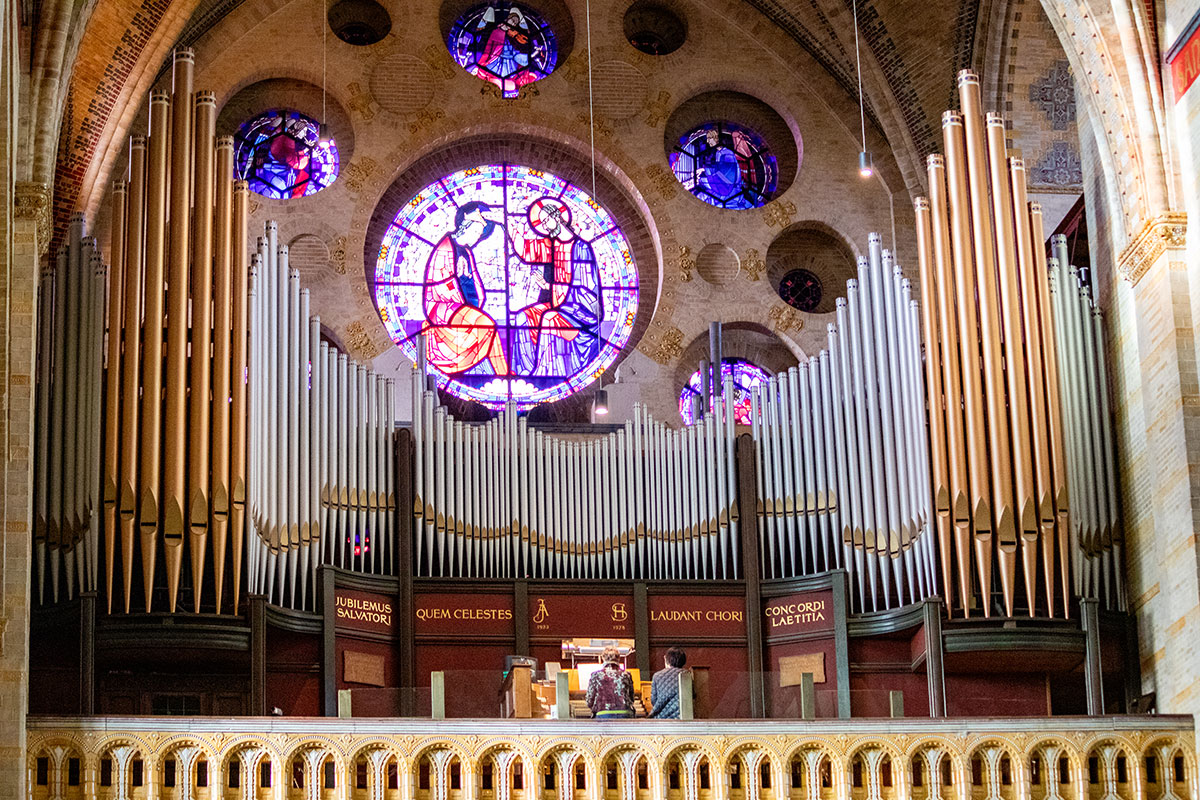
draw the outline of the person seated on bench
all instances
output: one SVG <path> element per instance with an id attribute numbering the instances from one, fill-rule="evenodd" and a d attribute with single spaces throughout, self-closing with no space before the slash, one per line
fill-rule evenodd
<path id="1" fill-rule="evenodd" d="M 601 654 L 602 668 L 597 670 L 590 676 L 586 698 L 587 704 L 596 719 L 630 718 L 634 716 L 634 689 L 632 677 L 621 665 L 619 651 L 614 647 L 606 647 Z"/>

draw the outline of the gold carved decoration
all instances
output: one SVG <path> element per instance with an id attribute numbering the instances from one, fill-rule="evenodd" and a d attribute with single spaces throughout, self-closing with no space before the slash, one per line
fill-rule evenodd
<path id="1" fill-rule="evenodd" d="M 337 274 L 346 274 L 346 263 L 347 255 L 346 251 L 347 243 L 347 237 L 343 234 L 334 239 L 332 244 L 329 249 L 330 253 L 329 260 Z"/>
<path id="2" fill-rule="evenodd" d="M 678 246 L 676 263 L 680 280 L 687 282 L 691 281 L 693 272 L 696 267 L 696 263 L 695 259 L 691 254 L 690 247 L 683 245 Z"/>
<path id="3" fill-rule="evenodd" d="M 671 93 L 664 90 L 659 92 L 656 98 L 648 103 L 646 107 L 646 123 L 651 127 L 657 127 L 668 119 L 672 109 L 671 102 Z"/>
<path id="4" fill-rule="evenodd" d="M 360 114 L 364 121 L 371 121 L 376 115 L 374 97 L 356 81 L 347 85 L 347 92 L 350 96 L 348 106 L 351 111 Z"/>
<path id="5" fill-rule="evenodd" d="M 656 163 L 646 167 L 646 174 L 664 200 L 670 200 L 674 198 L 677 192 L 679 184 L 673 173 L 661 164 Z"/>
<path id="6" fill-rule="evenodd" d="M 747 276 L 750 281 L 759 281 L 766 267 L 765 262 L 757 249 L 750 249 L 742 260 L 742 266 Z"/>
<path id="7" fill-rule="evenodd" d="M 785 305 L 776 305 L 769 310 L 768 317 L 773 323 L 772 328 L 775 332 L 782 333 L 790 331 L 801 331 L 804 326 L 803 318 L 797 310 Z"/>
<path id="8" fill-rule="evenodd" d="M 48 252 L 51 236 L 51 204 L 52 196 L 50 186 L 44 183 L 32 182 L 17 182 L 15 186 L 14 219 L 32 219 L 36 224 L 39 249 L 39 255 L 44 255 Z"/>
<path id="9" fill-rule="evenodd" d="M 797 210 L 795 204 L 790 201 L 776 201 L 766 206 L 763 210 L 763 217 L 765 222 L 769 227 L 773 227 L 777 225 L 781 228 L 786 228 L 791 222 Z"/>
<path id="10" fill-rule="evenodd" d="M 354 358 L 361 361 L 368 361 L 374 359 L 382 350 L 371 339 L 363 322 L 359 320 L 349 324 L 346 329 L 345 343 Z"/>
<path id="11" fill-rule="evenodd" d="M 1167 249 L 1181 249 L 1185 247 L 1187 222 L 1186 214 L 1182 212 L 1168 212 L 1152 220 L 1147 221 L 1134 239 L 1127 245 L 1118 258 L 1118 269 L 1123 277 L 1135 285 Z"/>
<path id="12" fill-rule="evenodd" d="M 365 183 L 378 169 L 378 164 L 371 158 L 364 156 L 347 164 L 343 172 L 343 179 L 350 190 L 356 192 L 360 191 Z"/>
<path id="13" fill-rule="evenodd" d="M 681 330 L 673 326 L 666 329 L 655 343 L 653 335 L 647 336 L 639 348 L 644 353 L 653 360 L 662 365 L 668 364 L 680 356 L 683 349 L 682 344 L 683 334 Z"/>
<path id="14" fill-rule="evenodd" d="M 426 108 L 408 125 L 410 134 L 416 134 L 424 128 L 431 126 L 437 121 L 445 117 L 445 112 L 441 109 L 431 110 Z"/>
<path id="15" fill-rule="evenodd" d="M 431 44 L 422 50 L 421 57 L 426 64 L 444 79 L 452 79 L 457 73 L 457 66 L 451 59 L 444 42 L 437 44 Z"/>

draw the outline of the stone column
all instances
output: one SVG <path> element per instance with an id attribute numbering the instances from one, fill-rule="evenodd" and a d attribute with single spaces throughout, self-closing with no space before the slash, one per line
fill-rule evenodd
<path id="1" fill-rule="evenodd" d="M 1167 214 L 1148 222 L 1121 255 L 1118 267 L 1132 285 L 1132 332 L 1127 329 L 1119 335 L 1136 337 L 1136 348 L 1123 348 L 1121 369 L 1127 373 L 1126 384 L 1139 381 L 1140 404 L 1116 397 L 1128 418 L 1120 422 L 1129 429 L 1126 452 L 1121 455 L 1125 496 L 1124 521 L 1130 610 L 1137 615 L 1144 691 L 1155 690 L 1160 713 L 1200 713 L 1200 678 L 1191 655 L 1200 644 L 1200 434 L 1200 391 L 1193 298 L 1200 290 L 1190 277 L 1185 255 L 1185 231 L 1183 215 Z"/>
<path id="2" fill-rule="evenodd" d="M 48 246 L 50 231 L 50 190 L 43 184 L 17 184 L 13 190 L 10 153 L 15 144 L 9 139 L 15 130 L 15 106 L 6 87 L 13 77 L 7 69 L 0 81 L 0 113 L 7 121 L 0 129 L 0 183 L 6 190 L 0 200 L 0 344 L 0 470 L 3 537 L 3 557 L 0 561 L 0 797 L 25 797 L 25 721 L 28 702 L 28 675 L 32 514 L 33 385 L 37 279 L 41 257 Z M 8 67 L 10 30 L 3 31 L 0 53 Z M 0 0 L 1 19 L 7 21 L 11 9 Z"/>

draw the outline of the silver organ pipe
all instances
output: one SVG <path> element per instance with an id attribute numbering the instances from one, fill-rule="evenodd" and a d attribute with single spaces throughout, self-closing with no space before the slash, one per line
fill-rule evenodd
<path id="1" fill-rule="evenodd" d="M 75 214 L 69 223 L 66 240 L 50 267 L 43 270 L 39 284 L 39 318 L 36 405 L 37 431 L 35 440 L 34 541 L 37 562 L 36 577 L 39 602 L 54 602 L 97 589 L 101 542 L 110 538 L 101 536 L 101 470 L 111 477 L 101 446 L 101 414 L 104 389 L 100 366 L 103 360 L 105 279 L 106 271 L 93 239 L 84 235 L 83 215 Z"/>
<path id="2" fill-rule="evenodd" d="M 919 314 L 909 286 L 876 235 L 871 236 L 868 257 L 860 260 L 858 279 L 847 282 L 847 297 L 838 300 L 837 323 L 828 325 L 827 348 L 788 371 L 762 384 L 752 396 L 752 433 L 758 449 L 762 504 L 758 520 L 763 577 L 788 578 L 846 568 L 851 584 L 851 598 L 856 610 L 869 611 L 900 606 L 932 595 L 931 526 L 927 503 L 921 499 L 929 492 L 923 465 L 928 456 L 924 430 L 924 396 L 913 376 L 921 354 L 913 315 Z"/>
<path id="3" fill-rule="evenodd" d="M 251 261 L 249 292 L 249 477 L 246 500 L 253 535 L 247 539 L 250 591 L 278 605 L 310 609 L 316 605 L 315 570 L 323 563 L 363 572 L 390 575 L 395 573 L 395 528 L 390 521 L 396 510 L 390 461 L 394 398 L 391 381 L 354 362 L 320 339 L 320 318 L 311 315 L 309 290 L 300 288 L 298 271 L 289 268 L 287 247 L 278 243 L 277 226 L 270 221 Z"/>
<path id="4" fill-rule="evenodd" d="M 1101 599 L 1107 608 L 1123 609 L 1127 606 L 1121 579 L 1123 537 L 1118 507 L 1118 491 L 1108 383 L 1108 368 L 1101 313 L 1095 303 L 1089 274 L 1071 265 L 1065 236 L 1053 236 L 1051 242 L 1048 288 L 1054 313 L 1060 392 L 1063 398 L 1063 433 L 1067 450 L 1066 477 L 1075 510 L 1071 520 L 1070 540 L 1077 577 L 1075 586 L 1079 595 Z"/>

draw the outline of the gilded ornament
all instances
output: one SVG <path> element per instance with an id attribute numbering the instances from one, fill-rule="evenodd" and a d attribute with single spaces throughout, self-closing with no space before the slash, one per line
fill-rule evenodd
<path id="1" fill-rule="evenodd" d="M 408 125 L 410 134 L 415 134 L 423 129 L 432 125 L 437 121 L 445 117 L 445 112 L 441 109 L 431 110 L 427 108 L 424 110 Z"/>
<path id="2" fill-rule="evenodd" d="M 445 43 L 440 44 L 430 44 L 422 50 L 421 57 L 427 65 L 444 79 L 454 78 L 458 71 L 447 50 Z"/>
<path id="3" fill-rule="evenodd" d="M 378 163 L 369 157 L 364 156 L 349 163 L 343 171 L 342 175 L 347 187 L 352 191 L 357 192 L 361 190 L 366 182 L 378 169 Z"/>
<path id="4" fill-rule="evenodd" d="M 800 331 L 804 326 L 803 318 L 797 310 L 785 305 L 775 305 L 768 313 L 768 317 L 773 323 L 772 329 L 776 332 Z"/>
<path id="5" fill-rule="evenodd" d="M 687 282 L 692 281 L 692 274 L 696 266 L 696 261 L 691 255 L 690 247 L 684 245 L 678 245 L 677 266 L 679 276 L 682 281 Z"/>
<path id="6" fill-rule="evenodd" d="M 330 262 L 333 266 L 334 270 L 337 274 L 345 274 L 347 255 L 346 251 L 347 243 L 347 237 L 344 235 L 338 235 L 330 246 Z"/>
<path id="7" fill-rule="evenodd" d="M 741 264 L 749 280 L 755 282 L 760 280 L 761 276 L 765 270 L 765 262 L 757 249 L 750 249 L 742 260 Z"/>
<path id="8" fill-rule="evenodd" d="M 777 225 L 781 228 L 785 228 L 790 224 L 797 210 L 794 202 L 781 200 L 768 204 L 763 210 L 763 218 L 768 227 L 773 227 Z"/>
<path id="9" fill-rule="evenodd" d="M 657 127 L 668 119 L 672 109 L 670 92 L 664 90 L 659 92 L 656 98 L 647 104 L 646 109 L 646 123 L 651 127 Z"/>
<path id="10" fill-rule="evenodd" d="M 1153 265 L 1167 249 L 1183 249 L 1186 245 L 1187 218 L 1184 212 L 1169 212 L 1151 220 L 1147 221 L 1137 235 L 1124 249 L 1118 259 L 1118 269 L 1125 279 L 1136 285 L 1141 278 Z"/>
<path id="11" fill-rule="evenodd" d="M 375 105 L 377 105 L 369 91 L 365 89 L 358 82 L 353 82 L 347 85 L 347 93 L 351 96 L 347 105 L 352 112 L 356 112 L 366 121 L 370 121 L 376 116 Z"/>
<path id="12" fill-rule="evenodd" d="M 664 200 L 670 200 L 674 198 L 678 190 L 678 182 L 673 174 L 661 164 L 656 163 L 646 167 L 646 174 Z"/>
<path id="13" fill-rule="evenodd" d="M 665 330 L 656 343 L 652 336 L 648 335 L 639 347 L 642 352 L 662 366 L 670 363 L 682 354 L 682 331 L 674 326 Z"/>
<path id="14" fill-rule="evenodd" d="M 50 186 L 43 182 L 15 182 L 13 216 L 17 219 L 30 219 L 36 223 L 40 256 L 48 252 L 51 236 L 51 213 L 52 195 Z"/>

